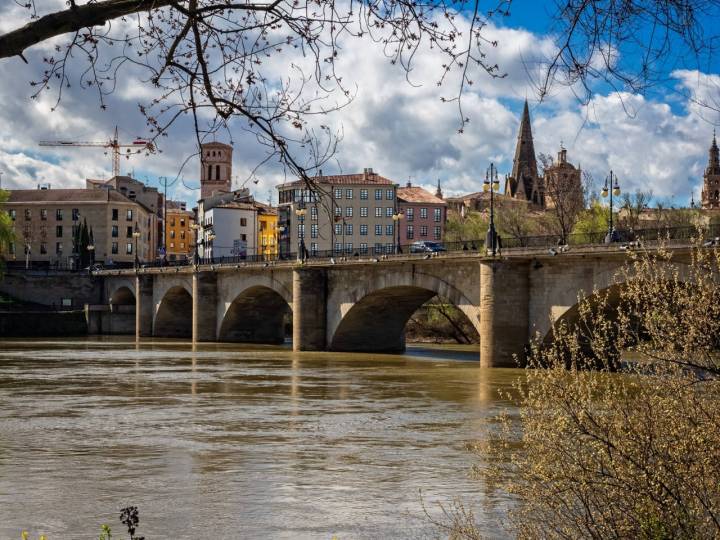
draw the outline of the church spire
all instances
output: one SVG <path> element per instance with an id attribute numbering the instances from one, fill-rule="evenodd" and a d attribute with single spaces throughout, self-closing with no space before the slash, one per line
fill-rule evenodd
<path id="1" fill-rule="evenodd" d="M 440 179 L 438 177 L 437 184 L 437 189 L 435 195 L 437 198 L 442 199 L 443 199 L 443 193 L 441 189 Z"/>
<path id="2" fill-rule="evenodd" d="M 513 195 L 518 196 L 517 191 L 525 191 L 518 195 L 528 200 L 533 200 L 533 193 L 538 187 L 538 173 L 533 140 L 528 102 L 527 99 L 525 101 L 517 142 L 513 163 L 512 176 L 517 190 Z"/>
<path id="3" fill-rule="evenodd" d="M 713 132 L 713 139 L 712 144 L 709 151 L 708 174 L 714 174 L 712 175 L 720 174 L 720 150 L 717 145 L 715 129 Z"/>

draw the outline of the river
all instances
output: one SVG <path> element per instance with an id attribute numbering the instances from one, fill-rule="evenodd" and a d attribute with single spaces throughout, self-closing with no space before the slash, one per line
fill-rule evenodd
<path id="1" fill-rule="evenodd" d="M 35 540 L 42 532 L 50 540 L 98 539 L 100 524 L 110 524 L 114 538 L 127 538 L 118 520 L 119 508 L 131 504 L 140 507 L 140 532 L 148 539 L 324 539 L 435 538 L 437 531 L 423 514 L 422 501 L 437 516 L 437 504 L 460 496 L 472 509 L 488 538 L 505 537 L 502 521 L 509 502 L 505 494 L 486 491 L 482 481 L 470 478 L 470 468 L 477 459 L 466 447 L 480 436 L 487 420 L 511 404 L 499 400 L 498 389 L 509 387 L 522 371 L 478 368 L 478 354 L 459 347 L 410 347 L 405 355 L 294 353 L 286 348 L 209 344 L 196 347 L 181 341 L 134 341 L 107 338 L 95 340 L 0 340 L 0 538 L 12 540 L 28 529 Z"/>

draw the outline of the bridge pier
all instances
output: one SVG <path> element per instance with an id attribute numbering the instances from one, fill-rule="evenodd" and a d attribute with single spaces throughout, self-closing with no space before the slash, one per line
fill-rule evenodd
<path id="1" fill-rule="evenodd" d="M 217 280 L 217 274 L 214 272 L 194 272 L 192 280 L 192 338 L 194 342 L 207 341 L 216 341 L 217 337 L 217 303 L 218 299 Z"/>
<path id="2" fill-rule="evenodd" d="M 327 313 L 327 270 L 322 268 L 313 268 L 302 267 L 293 269 L 292 281 L 293 285 L 293 351 L 326 351 Z"/>
<path id="3" fill-rule="evenodd" d="M 136 303 L 135 314 L 135 332 L 136 338 L 153 336 L 153 276 L 149 275 L 136 275 L 135 296 Z"/>
<path id="4" fill-rule="evenodd" d="M 504 261 L 480 262 L 480 367 L 517 367 L 517 360 L 524 363 L 526 347 L 529 341 L 528 331 L 529 321 L 529 263 L 523 263 Z"/>

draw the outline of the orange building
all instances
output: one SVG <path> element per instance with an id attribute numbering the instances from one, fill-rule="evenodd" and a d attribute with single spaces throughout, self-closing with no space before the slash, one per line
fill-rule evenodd
<path id="1" fill-rule="evenodd" d="M 169 204 L 166 213 L 166 236 L 165 241 L 167 260 L 182 260 L 190 258 L 195 248 L 195 237 L 194 232 L 191 226 L 194 222 L 194 214 L 190 211 L 184 210 L 178 207 L 171 208 Z"/>

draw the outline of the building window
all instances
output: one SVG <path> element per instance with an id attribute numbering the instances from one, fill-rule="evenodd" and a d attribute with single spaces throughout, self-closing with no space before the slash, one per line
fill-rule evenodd
<path id="1" fill-rule="evenodd" d="M 318 251 L 318 243 L 314 242 L 312 243 L 311 244 L 311 254 L 314 256 L 316 256 Z"/>
<path id="2" fill-rule="evenodd" d="M 118 254 L 118 243 L 116 242 L 112 242 L 111 247 L 111 253 L 114 254 Z"/>
<path id="3" fill-rule="evenodd" d="M 58 221 L 62 221 L 63 219 L 63 210 L 61 209 L 56 209 L 56 220 Z"/>
<path id="4" fill-rule="evenodd" d="M 382 207 L 376 207 L 375 210 L 375 217 L 382 217 Z"/>
<path id="5" fill-rule="evenodd" d="M 436 226 L 435 228 L 434 226 L 434 239 L 436 240 L 440 240 L 441 238 L 441 228 L 440 226 Z"/>
<path id="6" fill-rule="evenodd" d="M 337 254 L 341 253 L 342 249 L 342 244 L 340 243 L 335 243 L 335 248 L 334 250 L 336 254 Z"/>
<path id="7" fill-rule="evenodd" d="M 79 213 L 80 215 L 79 209 L 75 208 L 73 208 L 72 211 L 72 221 L 78 221 L 79 219 Z"/>
<path id="8" fill-rule="evenodd" d="M 346 189 L 346 194 L 345 192 L 346 199 L 353 199 L 353 189 Z"/>
<path id="9" fill-rule="evenodd" d="M 40 245 L 40 254 L 47 254 L 47 244 L 44 242 L 43 241 Z"/>
<path id="10" fill-rule="evenodd" d="M 240 218 L 240 226 L 245 227 L 247 226 L 247 218 Z"/>
<path id="11" fill-rule="evenodd" d="M 345 213 L 346 217 L 352 217 L 353 215 L 353 207 L 346 207 L 346 211 Z"/>
<path id="12" fill-rule="evenodd" d="M 182 230 L 179 235 L 180 239 L 183 240 L 186 238 L 186 231 Z"/>
<path id="13" fill-rule="evenodd" d="M 340 207 L 335 207 L 334 210 L 334 215 L 337 217 L 342 217 L 342 208 Z"/>
<path id="14" fill-rule="evenodd" d="M 386 192 L 386 199 L 389 200 L 393 200 L 394 198 L 394 190 L 392 189 L 387 189 Z"/>
<path id="15" fill-rule="evenodd" d="M 32 217 L 32 214 L 30 209 L 25 209 L 24 214 L 25 219 L 26 221 L 30 221 Z"/>
<path id="16" fill-rule="evenodd" d="M 61 225 L 57 225 L 59 226 L 56 226 L 56 237 L 58 238 L 62 238 L 63 234 L 63 228 Z"/>
<path id="17" fill-rule="evenodd" d="M 133 211 L 132 209 L 128 209 L 126 213 L 126 217 L 127 221 L 132 221 L 133 219 Z"/>
<path id="18" fill-rule="evenodd" d="M 16 219 L 16 211 L 15 209 L 11 209 L 10 208 L 9 213 L 11 220 L 15 221 Z"/>
<path id="19" fill-rule="evenodd" d="M 131 242 L 127 242 L 129 243 L 126 243 L 126 254 L 132 254 L 133 252 L 133 245 Z"/>
<path id="20" fill-rule="evenodd" d="M 334 231 L 336 236 L 338 236 L 342 234 L 342 224 L 338 223 L 337 222 L 334 226 Z"/>
<path id="21" fill-rule="evenodd" d="M 360 243 L 360 254 L 367 254 L 368 252 L 368 244 L 366 243 Z"/>
<path id="22" fill-rule="evenodd" d="M 118 219 L 118 210 L 117 208 L 113 208 L 112 211 L 112 219 L 113 221 L 117 221 Z"/>
<path id="23" fill-rule="evenodd" d="M 175 227 L 176 222 L 175 217 L 172 217 L 170 221 L 170 225 L 171 227 Z"/>
<path id="24" fill-rule="evenodd" d="M 381 254 L 383 251 L 383 244 L 381 243 L 375 243 L 373 251 L 374 251 L 374 254 Z"/>
<path id="25" fill-rule="evenodd" d="M 133 227 L 131 226 L 127 226 L 126 229 L 126 238 L 132 238 L 133 236 Z M 172 231 L 173 233 L 175 232 L 173 231 Z M 174 235 L 173 236 L 174 238 Z"/>
<path id="26" fill-rule="evenodd" d="M 390 243 L 386 244 L 385 245 L 385 252 L 388 254 L 394 253 L 393 252 L 395 248 L 394 244 Z"/>
<path id="27" fill-rule="evenodd" d="M 394 208 L 390 207 L 387 207 L 386 210 L 385 215 L 390 218 L 392 217 L 394 212 Z"/>
<path id="28" fill-rule="evenodd" d="M 56 242 L 56 251 L 55 251 L 57 255 L 62 255 L 63 249 L 63 247 L 62 242 Z"/>
<path id="29" fill-rule="evenodd" d="M 440 208 L 435 208 L 434 211 L 434 221 L 436 222 L 440 222 L 441 220 L 442 213 L 442 209 Z"/>
<path id="30" fill-rule="evenodd" d="M 407 221 L 413 221 L 414 217 L 414 209 L 412 208 L 407 208 L 404 213 Z"/>
<path id="31" fill-rule="evenodd" d="M 304 223 L 300 223 L 299 225 L 298 223 L 298 237 L 299 239 L 303 239 L 305 236 L 305 225 Z"/>
<path id="32" fill-rule="evenodd" d="M 351 253 L 353 248 L 353 244 L 351 243 L 346 243 L 346 253 Z"/>
<path id="33" fill-rule="evenodd" d="M 342 199 L 342 189 L 340 188 L 336 188 L 334 191 L 334 197 L 337 201 L 338 200 Z"/>
<path id="34" fill-rule="evenodd" d="M 175 243 L 174 242 L 170 242 L 169 246 L 170 248 L 174 248 L 175 247 Z"/>
<path id="35" fill-rule="evenodd" d="M 318 220 L 318 210 L 316 206 L 312 206 L 310 210 L 311 216 L 311 220 L 316 221 Z"/>
<path id="36" fill-rule="evenodd" d="M 375 192 L 375 200 L 382 200 L 382 189 L 376 189 Z"/>
<path id="37" fill-rule="evenodd" d="M 394 227 L 393 224 L 387 224 L 386 227 L 386 235 L 391 236 L 393 235 L 394 229 L 393 231 Z"/>
<path id="38" fill-rule="evenodd" d="M 361 207 L 360 210 L 360 217 L 368 217 L 368 207 Z"/>
<path id="39" fill-rule="evenodd" d="M 427 208 L 420 208 L 420 219 L 427 219 L 428 215 L 428 213 Z"/>
<path id="40" fill-rule="evenodd" d="M 41 209 L 40 212 L 40 216 L 41 220 L 46 221 L 47 219 L 47 209 Z"/>
<path id="41" fill-rule="evenodd" d="M 175 230 L 171 230 L 170 233 L 170 238 L 173 239 L 174 239 L 176 235 L 176 231 Z"/>
<path id="42" fill-rule="evenodd" d="M 368 234 L 368 225 L 366 224 L 361 224 L 360 227 L 360 235 L 362 235 L 364 236 Z"/>
<path id="43" fill-rule="evenodd" d="M 367 200 L 368 198 L 368 189 L 361 189 L 360 192 L 360 199 L 363 200 Z"/>
<path id="44" fill-rule="evenodd" d="M 186 223 L 184 218 L 181 218 L 180 221 L 180 227 L 184 228 L 185 227 L 185 223 Z"/>
<path id="45" fill-rule="evenodd" d="M 180 248 L 183 249 L 185 248 L 185 242 L 180 242 Z"/>
<path id="46" fill-rule="evenodd" d="M 111 235 L 113 238 L 117 238 L 118 236 L 118 227 L 117 225 L 113 225 L 111 229 Z"/>
<path id="47" fill-rule="evenodd" d="M 428 227 L 423 225 L 423 226 L 420 227 L 420 236 L 423 237 L 427 237 L 428 233 Z"/>
<path id="48" fill-rule="evenodd" d="M 15 255 L 16 250 L 14 242 L 10 242 L 9 245 L 9 254 L 11 255 Z"/>
<path id="49" fill-rule="evenodd" d="M 414 237 L 414 226 L 412 225 L 407 225 L 406 232 L 406 238 L 409 239 L 413 239 Z"/>
<path id="50" fill-rule="evenodd" d="M 378 224 L 376 225 L 375 226 L 375 235 L 377 236 L 381 236 L 382 234 L 382 225 Z"/>
<path id="51" fill-rule="evenodd" d="M 353 233 L 353 225 L 352 223 L 349 223 L 345 224 L 345 234 L 348 235 L 352 235 Z"/>
<path id="52" fill-rule="evenodd" d="M 318 224 L 314 223 L 315 224 L 311 224 L 311 238 L 318 238 Z"/>

